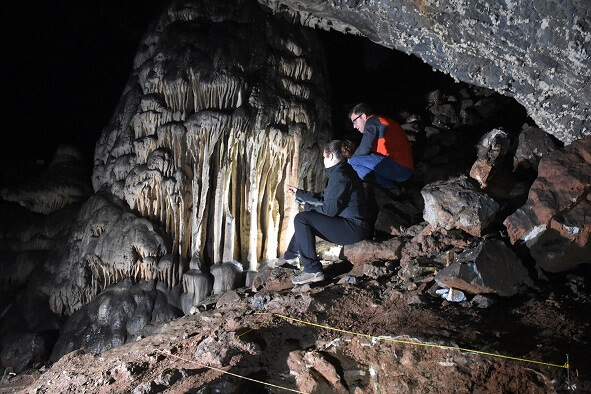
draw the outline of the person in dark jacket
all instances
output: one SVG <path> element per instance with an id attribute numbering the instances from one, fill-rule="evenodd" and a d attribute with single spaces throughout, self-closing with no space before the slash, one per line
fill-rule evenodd
<path id="1" fill-rule="evenodd" d="M 366 180 L 370 174 L 374 174 L 376 182 L 381 186 L 389 189 L 395 186 L 394 182 L 403 182 L 409 179 L 414 168 L 412 151 L 407 135 L 400 125 L 390 118 L 373 114 L 371 109 L 366 103 L 359 103 L 352 109 L 349 115 L 354 127 L 363 134 L 361 142 L 349 162 L 361 179 Z"/>
<path id="2" fill-rule="evenodd" d="M 340 245 L 352 244 L 367 238 L 372 234 L 372 226 L 368 218 L 368 209 L 364 189 L 361 181 L 354 170 L 348 163 L 345 155 L 347 148 L 343 141 L 333 140 L 323 150 L 325 171 L 328 177 L 328 183 L 323 193 L 315 193 L 302 190 L 288 185 L 287 192 L 294 195 L 303 207 L 304 211 L 297 214 L 294 219 L 295 232 L 284 255 L 287 261 L 299 258 L 303 266 L 303 273 L 292 278 L 293 284 L 302 284 L 323 281 L 324 277 L 323 268 L 317 255 L 315 240 L 316 236 Z"/>

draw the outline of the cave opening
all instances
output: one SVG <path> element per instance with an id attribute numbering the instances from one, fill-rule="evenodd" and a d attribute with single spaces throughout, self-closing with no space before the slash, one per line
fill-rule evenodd
<path id="1" fill-rule="evenodd" d="M 379 45 L 362 36 L 349 35 L 334 31 L 317 30 L 325 51 L 329 84 L 333 137 L 337 139 L 348 139 L 358 143 L 361 138 L 360 133 L 352 127 L 348 115 L 353 106 L 360 102 L 368 103 L 373 109 L 375 113 L 387 116 L 403 125 L 409 114 L 413 114 L 427 121 L 431 114 L 426 110 L 427 96 L 434 91 L 440 91 L 449 95 L 459 95 L 462 89 L 472 88 L 473 85 L 455 80 L 450 76 L 433 68 L 415 55 L 405 53 Z M 464 127 L 458 131 L 464 132 L 465 143 L 474 149 L 467 148 L 476 153 L 474 146 L 482 135 L 495 127 L 502 128 L 510 134 L 516 135 L 525 123 L 535 127 L 534 121 L 529 117 L 525 108 L 514 99 L 505 97 L 491 90 L 487 93 L 505 99 L 505 109 L 494 118 L 475 127 Z M 421 141 L 415 141 L 414 148 L 421 149 Z"/>

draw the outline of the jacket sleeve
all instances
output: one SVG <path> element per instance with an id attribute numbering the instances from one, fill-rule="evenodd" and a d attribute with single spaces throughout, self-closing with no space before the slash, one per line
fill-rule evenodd
<path id="1" fill-rule="evenodd" d="M 356 156 L 368 155 L 368 154 L 372 153 L 373 144 L 377 140 L 378 136 L 378 125 L 368 121 L 366 124 L 360 144 L 353 155 L 353 157 Z"/>
<path id="2" fill-rule="evenodd" d="M 324 197 L 323 204 L 319 206 L 313 207 L 309 210 L 318 212 L 331 217 L 337 216 L 345 207 L 344 199 L 350 187 L 350 181 L 340 172 L 329 178 L 328 184 L 324 192 Z"/>
<path id="3" fill-rule="evenodd" d="M 296 192 L 296 200 L 301 203 L 306 203 L 312 205 L 321 205 L 323 201 L 323 193 L 316 193 L 299 189 Z"/>

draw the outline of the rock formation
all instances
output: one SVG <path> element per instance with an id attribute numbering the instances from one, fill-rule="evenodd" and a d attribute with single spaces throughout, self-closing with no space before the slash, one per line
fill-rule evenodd
<path id="1" fill-rule="evenodd" d="M 75 349 L 84 348 L 88 353 L 97 354 L 106 350 L 137 339 L 148 324 L 166 321 L 170 320 L 181 315 L 167 301 L 163 293 L 155 289 L 155 281 L 145 281 L 136 286 L 131 279 L 126 278 L 103 292 L 71 316 L 61 329 L 60 336 L 53 349 L 50 359 L 53 363 L 67 353 Z"/>
<path id="2" fill-rule="evenodd" d="M 500 2 L 488 0 L 403 1 L 397 0 L 342 1 L 338 2 L 281 0 L 257 0 L 277 11 L 289 10 L 294 21 L 310 27 L 336 30 L 344 33 L 361 35 L 378 44 L 420 57 L 427 63 L 461 81 L 490 88 L 504 95 L 513 97 L 527 109 L 530 116 L 545 131 L 568 143 L 591 134 L 591 46 L 591 33 L 588 22 L 591 18 L 591 8 L 584 2 L 558 2 L 550 0 L 522 3 L 511 1 Z"/>
<path id="3" fill-rule="evenodd" d="M 18 214 L 2 215 L 9 221 L 22 214 L 23 222 L 11 229 L 2 222 L 1 287 L 5 291 L 24 289 L 17 301 L 3 301 L 0 332 L 27 332 L 58 331 L 62 317 L 70 316 L 54 349 L 53 361 L 78 346 L 97 353 L 135 338 L 148 323 L 174 318 L 177 308 L 190 315 L 205 306 L 231 304 L 234 294 L 230 290 L 245 283 L 256 293 L 251 302 L 256 310 L 281 302 L 268 294 L 293 287 L 283 268 L 260 267 L 262 261 L 276 261 L 289 239 L 296 205 L 283 193 L 287 184 L 317 191 L 323 187 L 321 149 L 331 130 L 322 50 L 312 30 L 285 22 L 296 19 L 303 24 L 365 35 L 381 45 L 417 54 L 435 67 L 454 76 L 517 98 L 546 131 L 571 144 L 561 150 L 548 138 L 539 146 L 525 143 L 540 129 L 524 125 L 516 153 L 511 147 L 516 134 L 489 127 L 509 100 L 484 88 L 465 87 L 454 93 L 435 91 L 428 95 L 424 123 L 410 113 L 403 126 L 412 137 L 417 160 L 416 173 L 396 196 L 375 190 L 375 202 L 379 210 L 375 233 L 390 238 L 348 246 L 343 256 L 329 247 L 323 253 L 336 260 L 344 256 L 354 265 L 342 283 L 354 286 L 356 274 L 392 283 L 384 298 L 393 297 L 400 290 L 424 293 L 440 271 L 439 283 L 468 291 L 513 295 L 527 278 L 526 269 L 506 244 L 479 239 L 509 214 L 516 201 L 523 202 L 533 178 L 522 180 L 499 164 L 508 157 L 516 168 L 539 173 L 526 205 L 504 221 L 512 243 L 525 242 L 540 268 L 550 271 L 566 270 L 586 261 L 589 250 L 589 149 L 588 124 L 588 62 L 581 41 L 587 34 L 584 18 L 572 17 L 579 4 L 503 5 L 484 3 L 370 2 L 360 3 L 298 2 L 299 12 L 282 12 L 291 1 L 259 1 L 270 6 L 277 16 L 249 1 L 234 3 L 210 0 L 196 2 L 175 0 L 144 36 L 120 104 L 97 143 L 92 181 L 95 192 L 89 199 L 87 189 L 42 182 L 38 188 L 3 192 L 3 198 L 20 204 Z M 48 349 L 42 337 L 30 334 L 38 349 L 20 356 L 13 346 L 3 345 L 5 362 L 22 368 L 41 359 Z M 336 372 L 318 355 L 297 350 L 289 358 L 295 369 L 302 360 L 314 364 L 315 371 L 334 384 Z M 543 50 L 514 37 L 522 31 L 546 41 Z M 499 278 L 491 271 L 490 254 L 506 256 L 500 265 L 504 276 Z M 507 193 L 498 193 L 495 176 L 511 180 Z M 569 46 L 560 46 L 560 31 L 572 33 Z M 543 15 L 540 26 L 521 20 L 528 11 L 531 19 Z M 196 356 L 208 355 L 210 342 L 206 341 Z M 466 176 L 472 167 L 481 187 Z M 500 285 L 497 281 L 514 276 L 515 282 Z M 550 62 L 554 68 L 544 74 L 539 70 Z M 472 143 L 479 139 L 483 142 L 475 153 Z M 76 158 L 66 150 L 56 157 Z M 566 19 L 576 24 L 559 24 Z"/>
<path id="4" fill-rule="evenodd" d="M 425 186 L 421 191 L 425 204 L 423 218 L 433 226 L 449 230 L 455 228 L 461 229 L 472 235 L 478 236 L 482 235 L 484 230 L 494 219 L 499 207 L 498 203 L 477 188 L 466 176 L 446 181 L 438 181 Z"/>
<path id="5" fill-rule="evenodd" d="M 199 2 L 175 1 L 145 36 L 135 60 L 134 68 L 118 108 L 97 144 L 93 177 L 94 189 L 106 191 L 125 202 L 140 215 L 161 224 L 172 241 L 172 253 L 187 259 L 197 258 L 203 268 L 212 263 L 240 261 L 249 269 L 256 270 L 259 261 L 276 257 L 289 241 L 291 220 L 295 206 L 283 193 L 288 183 L 311 189 L 320 187 L 323 178 L 320 148 L 328 139 L 330 121 L 325 100 L 324 65 L 313 31 L 295 27 L 262 11 L 256 3 L 242 1 L 229 7 L 210 1 Z"/>
<path id="6" fill-rule="evenodd" d="M 504 221 L 512 243 L 523 242 L 528 246 L 538 265 L 545 270 L 555 272 L 569 270 L 582 263 L 589 263 L 591 224 L 589 217 L 591 210 L 591 175 L 589 171 L 591 167 L 591 137 L 587 137 L 559 150 L 549 153 L 540 160 L 537 179 L 531 186 L 526 204 L 510 216 Z"/>

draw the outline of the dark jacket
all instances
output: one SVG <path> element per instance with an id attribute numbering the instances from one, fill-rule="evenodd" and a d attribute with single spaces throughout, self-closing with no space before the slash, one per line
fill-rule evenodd
<path id="1" fill-rule="evenodd" d="M 350 219 L 358 224 L 369 227 L 369 212 L 364 188 L 355 170 L 345 160 L 331 167 L 324 170 L 328 176 L 328 182 L 325 190 L 321 193 L 310 192 L 298 189 L 296 193 L 296 199 L 304 203 L 304 209 L 307 211 L 315 211 L 331 217 L 338 216 L 344 218 Z"/>

